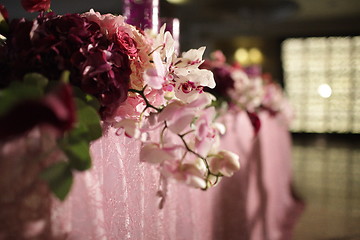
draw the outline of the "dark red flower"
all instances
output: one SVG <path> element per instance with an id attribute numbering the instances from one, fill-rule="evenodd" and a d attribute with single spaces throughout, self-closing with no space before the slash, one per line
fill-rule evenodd
<path id="1" fill-rule="evenodd" d="M 7 34 L 7 44 L 0 46 L 0 88 L 4 88 L 13 80 L 21 79 L 30 66 L 29 61 L 29 53 L 32 46 L 29 33 L 33 25 L 34 22 L 23 19 L 18 19 L 11 21 L 9 31 Z"/>
<path id="2" fill-rule="evenodd" d="M 35 12 L 46 11 L 50 9 L 51 0 L 22 0 L 21 3 L 24 9 L 29 12 Z"/>
<path id="3" fill-rule="evenodd" d="M 130 65 L 128 57 L 116 45 L 112 44 L 106 49 L 102 49 L 98 47 L 88 48 L 82 48 L 77 56 L 73 60 L 73 64 L 79 67 L 79 71 L 78 72 L 82 74 L 78 79 L 80 80 L 80 86 L 84 91 L 97 97 L 103 107 L 101 109 L 101 113 L 104 118 L 111 115 L 113 111 L 118 105 L 126 100 L 127 96 L 129 77 L 131 73 L 129 66 Z"/>
<path id="4" fill-rule="evenodd" d="M 131 72 L 129 57 L 135 54 L 133 48 L 136 44 L 125 36 L 121 40 L 109 39 L 101 32 L 98 24 L 90 21 L 78 14 L 67 14 L 62 16 L 58 16 L 53 13 L 49 13 L 39 17 L 34 22 L 23 20 L 13 21 L 10 27 L 10 32 L 6 49 L 0 50 L 0 77 L 0 88 L 5 86 L 14 79 L 21 80 L 26 73 L 31 72 L 37 72 L 45 76 L 51 80 L 57 80 L 65 69 L 71 72 L 70 79 L 70 83 L 81 88 L 85 92 L 94 96 L 100 101 L 101 107 L 101 113 L 104 119 L 112 114 L 114 107 L 127 99 L 128 84 Z M 3 58 L 2 53 L 6 55 Z"/>
<path id="5" fill-rule="evenodd" d="M 261 127 L 261 121 L 257 113 L 253 112 L 251 112 L 247 111 L 247 114 L 253 127 L 254 131 L 254 133 L 255 137 L 258 133 Z"/>
<path id="6" fill-rule="evenodd" d="M 5 140 L 19 136 L 29 131 L 36 126 L 45 125 L 50 126 L 60 135 L 72 128 L 76 120 L 74 99 L 72 95 L 72 87 L 68 84 L 62 84 L 59 88 L 45 96 L 43 99 L 37 100 L 29 100 L 23 101 L 16 105 L 6 114 L 0 117 L 0 140 Z"/>

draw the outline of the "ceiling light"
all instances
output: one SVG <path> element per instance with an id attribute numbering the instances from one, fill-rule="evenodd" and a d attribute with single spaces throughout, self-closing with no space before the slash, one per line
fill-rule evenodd
<path id="1" fill-rule="evenodd" d="M 327 84 L 321 84 L 318 88 L 317 90 L 319 95 L 324 98 L 328 98 L 332 95 L 332 91 L 331 87 Z"/>

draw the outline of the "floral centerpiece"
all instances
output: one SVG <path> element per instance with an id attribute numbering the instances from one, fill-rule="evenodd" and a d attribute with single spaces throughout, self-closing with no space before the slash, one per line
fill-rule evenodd
<path id="1" fill-rule="evenodd" d="M 200 67 L 204 69 L 207 69 L 213 72 L 216 85 L 216 87 L 212 89 L 207 90 L 217 97 L 216 104 L 220 110 L 218 112 L 226 112 L 229 110 L 236 112 L 245 112 L 248 116 L 254 128 L 254 133 L 257 134 L 261 126 L 261 122 L 258 116 L 259 112 L 263 111 L 267 111 L 273 116 L 283 111 L 287 111 L 287 104 L 286 97 L 280 85 L 272 79 L 270 74 L 261 72 L 258 66 L 250 66 L 246 68 L 243 67 L 238 64 L 229 65 L 226 61 L 226 57 L 219 49 L 211 54 L 211 58 L 206 60 Z"/>
<path id="2" fill-rule="evenodd" d="M 206 189 L 215 185 L 222 176 L 230 176 L 240 168 L 238 156 L 231 152 L 219 148 L 220 135 L 225 132 L 225 127 L 216 121 L 216 110 L 211 105 L 215 97 L 203 89 L 215 87 L 215 82 L 211 71 L 199 68 L 205 48 L 193 49 L 178 55 L 175 50 L 175 43 L 170 33 L 165 31 L 164 25 L 158 33 L 143 31 L 127 23 L 122 15 L 101 14 L 92 10 L 82 14 L 72 14 L 58 15 L 50 10 L 50 0 L 22 0 L 22 5 L 27 11 L 40 13 L 35 20 L 15 19 L 10 21 L 5 8 L 1 5 L 0 26 L 1 41 L 0 50 L 0 138 L 1 157 L 15 159 L 21 158 L 27 161 L 31 159 L 42 162 L 39 177 L 47 182 L 50 188 L 59 199 L 64 199 L 70 190 L 74 172 L 88 170 L 91 166 L 91 156 L 89 150 L 91 142 L 102 136 L 107 127 L 118 128 L 117 133 L 141 140 L 140 161 L 156 164 L 163 178 L 171 178 L 197 188 Z M 29 150 L 17 152 L 15 149 L 29 143 L 28 139 L 32 139 Z M 38 146 L 34 156 L 28 152 L 33 152 L 31 146 L 39 142 L 46 143 Z M 4 151 L 9 148 L 13 151 Z"/>

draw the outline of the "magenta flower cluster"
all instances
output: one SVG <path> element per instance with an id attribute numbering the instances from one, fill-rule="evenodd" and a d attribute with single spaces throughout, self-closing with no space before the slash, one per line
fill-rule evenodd
<path id="1" fill-rule="evenodd" d="M 100 112 L 104 118 L 112 114 L 114 110 L 118 105 L 126 100 L 131 71 L 129 58 L 134 52 L 134 43 L 126 36 L 121 36 L 117 39 L 108 39 L 101 31 L 99 25 L 78 14 L 56 15 L 52 13 L 41 13 L 36 20 L 30 21 L 23 19 L 13 20 L 10 25 L 7 44 L 0 48 L 0 87 L 4 87 L 14 80 L 21 80 L 26 73 L 33 72 L 40 73 L 52 80 L 57 80 L 64 70 L 69 70 L 71 74 L 70 78 L 71 84 L 80 87 L 83 91 L 96 97 L 100 102 L 101 107 Z"/>

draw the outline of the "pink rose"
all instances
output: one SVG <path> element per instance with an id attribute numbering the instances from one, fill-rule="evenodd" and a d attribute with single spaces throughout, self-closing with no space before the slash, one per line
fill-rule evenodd
<path id="1" fill-rule="evenodd" d="M 35 12 L 46 11 L 50 9 L 50 6 L 51 0 L 22 0 L 21 3 L 24 9 L 29 12 Z"/>
<path id="2" fill-rule="evenodd" d="M 114 36 L 114 41 L 119 43 L 120 47 L 123 51 L 126 54 L 130 57 L 137 57 L 138 55 L 139 50 L 137 48 L 136 43 L 133 38 L 130 37 L 128 33 L 122 31 L 118 31 Z"/>

